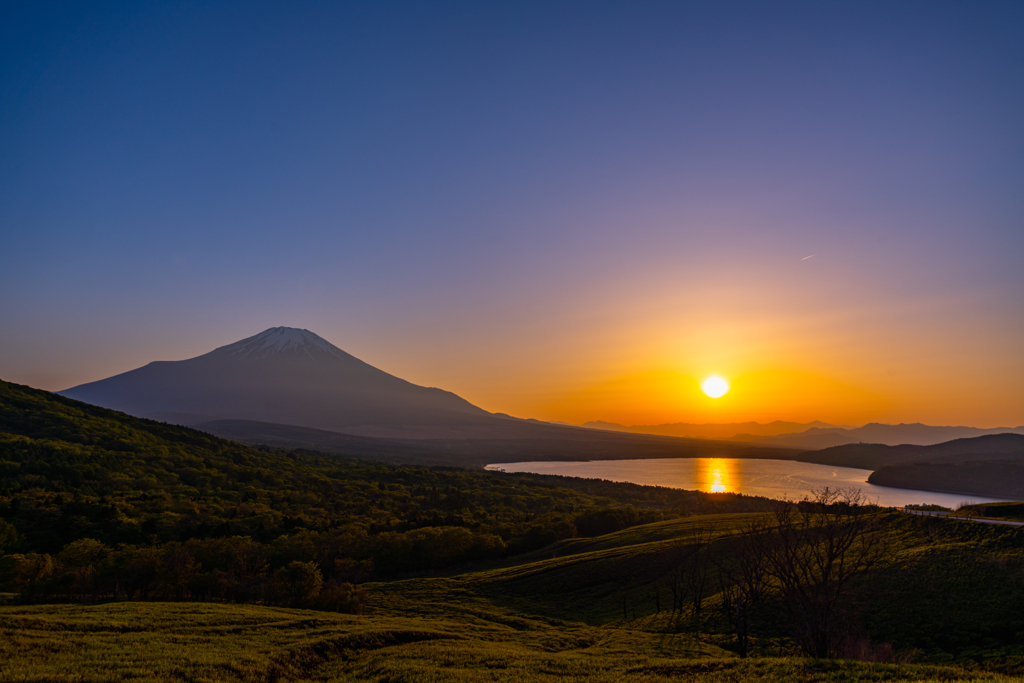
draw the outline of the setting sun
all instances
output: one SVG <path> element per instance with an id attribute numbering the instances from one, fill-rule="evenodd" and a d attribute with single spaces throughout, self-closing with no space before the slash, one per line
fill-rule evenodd
<path id="1" fill-rule="evenodd" d="M 719 398 L 724 395 L 729 391 L 729 385 L 727 381 L 720 377 L 716 376 L 712 376 L 704 380 L 701 385 L 702 391 L 708 396 L 712 398 Z"/>

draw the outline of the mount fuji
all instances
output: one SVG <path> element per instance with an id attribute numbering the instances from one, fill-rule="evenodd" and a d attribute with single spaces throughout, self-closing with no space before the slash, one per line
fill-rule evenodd
<path id="1" fill-rule="evenodd" d="M 401 462 L 477 466 L 496 461 L 716 456 L 794 458 L 799 451 L 761 446 L 641 434 L 619 433 L 522 419 L 487 412 L 451 392 L 416 385 L 378 369 L 350 355 L 307 329 L 276 327 L 188 360 L 152 362 L 135 370 L 59 392 L 63 396 L 137 416 L 192 427 L 237 441 L 287 448 L 303 448 Z"/>
<path id="2" fill-rule="evenodd" d="M 284 327 L 276 327 L 188 360 L 152 362 L 135 370 L 58 392 L 67 397 L 138 416 L 179 424 L 196 425 L 217 420 L 248 420 L 379 436 L 385 432 L 414 433 L 425 428 L 480 428 L 503 420 L 448 391 L 415 385 L 378 369 L 354 357 L 309 330 Z"/>

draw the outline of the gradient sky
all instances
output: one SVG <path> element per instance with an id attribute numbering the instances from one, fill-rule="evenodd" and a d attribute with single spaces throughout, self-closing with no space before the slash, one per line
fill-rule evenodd
<path id="1" fill-rule="evenodd" d="M 871 421 L 1000 426 L 1024 424 L 1024 2 L 715 2 L 596 3 L 4 3 L 0 8 L 0 378 L 56 391 L 159 360 L 186 359 L 276 325 L 306 327 L 369 363 L 414 382 L 448 389 L 487 409 L 541 419 L 638 423 L 789 419 L 855 424 Z M 730 379 L 734 390 L 721 400 L 702 398 L 697 383 L 712 372 Z"/>

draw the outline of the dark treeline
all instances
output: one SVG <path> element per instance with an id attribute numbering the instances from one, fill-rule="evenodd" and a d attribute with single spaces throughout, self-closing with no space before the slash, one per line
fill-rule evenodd
<path id="1" fill-rule="evenodd" d="M 354 613 L 362 612 L 363 593 L 345 578 L 357 576 L 363 571 L 359 563 L 338 562 L 326 579 L 319 562 L 294 560 L 276 566 L 271 562 L 272 548 L 244 536 L 220 539 L 195 540 L 150 546 L 118 546 L 113 548 L 93 539 L 80 539 L 69 544 L 56 555 L 29 553 L 3 556 L 8 583 L 19 589 L 23 602 L 125 600 L 257 602 L 292 607 L 306 607 Z"/>
<path id="2" fill-rule="evenodd" d="M 252 602 L 360 611 L 360 580 L 433 570 L 534 550 L 566 537 L 600 535 L 635 525 L 702 511 L 730 512 L 768 509 L 768 500 L 725 494 L 707 494 L 589 480 L 470 471 L 447 468 L 400 467 L 313 453 L 251 448 L 189 429 L 135 418 L 26 387 L 0 382 L 0 589 L 19 591 L 22 600 L 215 600 Z"/>

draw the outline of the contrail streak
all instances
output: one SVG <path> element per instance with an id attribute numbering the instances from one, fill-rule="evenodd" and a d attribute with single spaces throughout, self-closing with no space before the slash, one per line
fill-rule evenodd
<path id="1" fill-rule="evenodd" d="M 800 260 L 806 260 L 811 258 L 814 256 L 816 256 L 816 254 L 812 254 L 812 255 L 805 257 L 802 259 Z"/>

